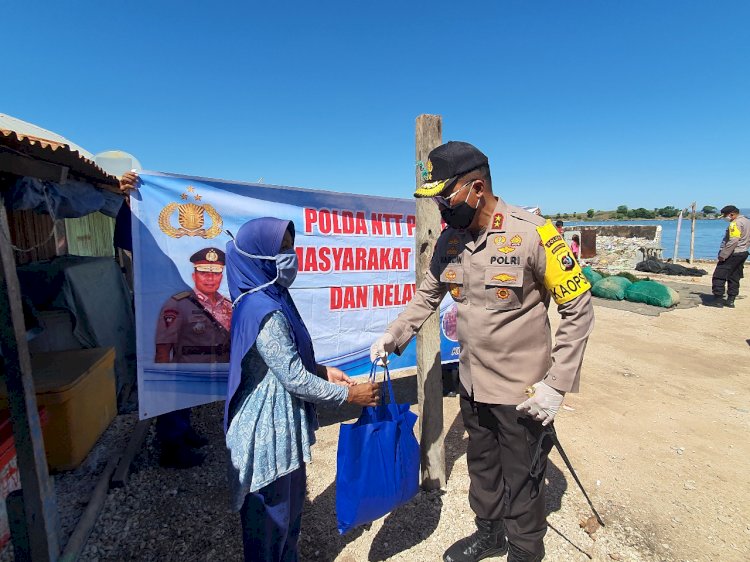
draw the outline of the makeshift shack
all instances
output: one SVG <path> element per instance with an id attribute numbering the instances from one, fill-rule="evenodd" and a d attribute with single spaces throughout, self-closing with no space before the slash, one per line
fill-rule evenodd
<path id="1" fill-rule="evenodd" d="M 59 471 L 73 467 L 82 460 L 117 412 L 116 397 L 132 388 L 134 370 L 127 365 L 135 353 L 131 295 L 120 269 L 111 252 L 111 229 L 91 227 L 88 235 L 79 222 L 68 228 L 65 221 L 97 215 L 89 224 L 108 225 L 123 203 L 116 179 L 94 164 L 93 156 L 58 135 L 0 113 L 0 335 L 1 374 L 0 409 L 8 408 L 23 496 L 13 496 L 8 506 L 16 554 L 24 559 L 58 560 L 61 543 L 54 492 L 48 473 L 48 466 Z M 69 256 L 69 231 L 76 234 L 77 247 L 98 248 L 105 255 Z M 42 429 L 37 407 L 42 405 L 46 424 Z M 77 239 L 89 237 L 86 245 Z"/>

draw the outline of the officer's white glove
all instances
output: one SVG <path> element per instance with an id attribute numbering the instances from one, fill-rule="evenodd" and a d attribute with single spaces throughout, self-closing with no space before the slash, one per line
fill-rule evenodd
<path id="1" fill-rule="evenodd" d="M 377 364 L 382 365 L 387 364 L 387 355 L 395 349 L 395 342 L 393 337 L 390 333 L 386 332 L 371 345 L 370 352 L 370 359 L 372 363 L 378 358 L 381 360 Z"/>
<path id="2" fill-rule="evenodd" d="M 564 392 L 561 392 L 547 385 L 544 381 L 540 381 L 532 386 L 529 390 L 529 398 L 516 407 L 516 411 L 522 411 L 536 420 L 541 421 L 543 426 L 545 426 L 552 422 L 559 409 L 562 404 L 564 397 Z"/>

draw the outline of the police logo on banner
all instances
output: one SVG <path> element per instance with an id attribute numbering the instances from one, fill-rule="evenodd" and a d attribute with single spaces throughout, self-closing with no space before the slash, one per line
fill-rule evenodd
<path id="1" fill-rule="evenodd" d="M 219 213 L 209 204 L 198 204 L 202 198 L 192 186 L 188 186 L 185 192 L 181 194 L 181 199 L 186 202 L 192 197 L 195 202 L 179 203 L 174 202 L 166 205 L 159 214 L 158 223 L 161 230 L 168 236 L 174 238 L 180 238 L 184 236 L 195 236 L 207 239 L 214 238 L 222 232 L 223 226 L 223 220 Z M 175 228 L 171 222 L 171 218 L 176 210 L 179 227 Z M 211 226 L 205 229 L 205 214 L 211 219 Z"/>

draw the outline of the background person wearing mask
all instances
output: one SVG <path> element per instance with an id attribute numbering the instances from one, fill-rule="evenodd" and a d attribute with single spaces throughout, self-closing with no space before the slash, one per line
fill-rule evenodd
<path id="1" fill-rule="evenodd" d="M 158 316 L 155 339 L 155 363 L 228 363 L 230 355 L 230 326 L 232 311 L 231 302 L 219 292 L 225 261 L 225 253 L 218 248 L 208 247 L 195 252 L 190 258 L 194 268 L 192 276 L 195 288 L 172 295 L 165 303 Z M 202 463 L 203 457 L 196 449 L 208 444 L 207 439 L 197 434 L 191 423 L 190 409 L 186 408 L 158 416 L 156 424 L 156 433 L 161 446 L 160 463 L 165 467 L 186 468 Z"/>

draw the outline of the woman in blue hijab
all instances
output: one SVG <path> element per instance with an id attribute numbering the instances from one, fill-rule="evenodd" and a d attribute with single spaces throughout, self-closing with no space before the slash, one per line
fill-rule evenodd
<path id="1" fill-rule="evenodd" d="M 297 256 L 294 250 L 294 227 L 292 222 L 274 218 L 260 218 L 245 223 L 226 247 L 226 275 L 234 308 L 231 326 L 231 354 L 224 424 L 230 460 L 230 482 L 234 509 L 241 514 L 245 560 L 260 562 L 296 562 L 298 558 L 298 540 L 306 485 L 305 464 L 311 460 L 310 449 L 315 440 L 314 431 L 318 427 L 314 403 L 342 404 L 348 401 L 363 406 L 376 405 L 380 393 L 379 385 L 368 383 L 355 385 L 341 370 L 316 364 L 312 340 L 287 290 L 297 274 Z"/>

